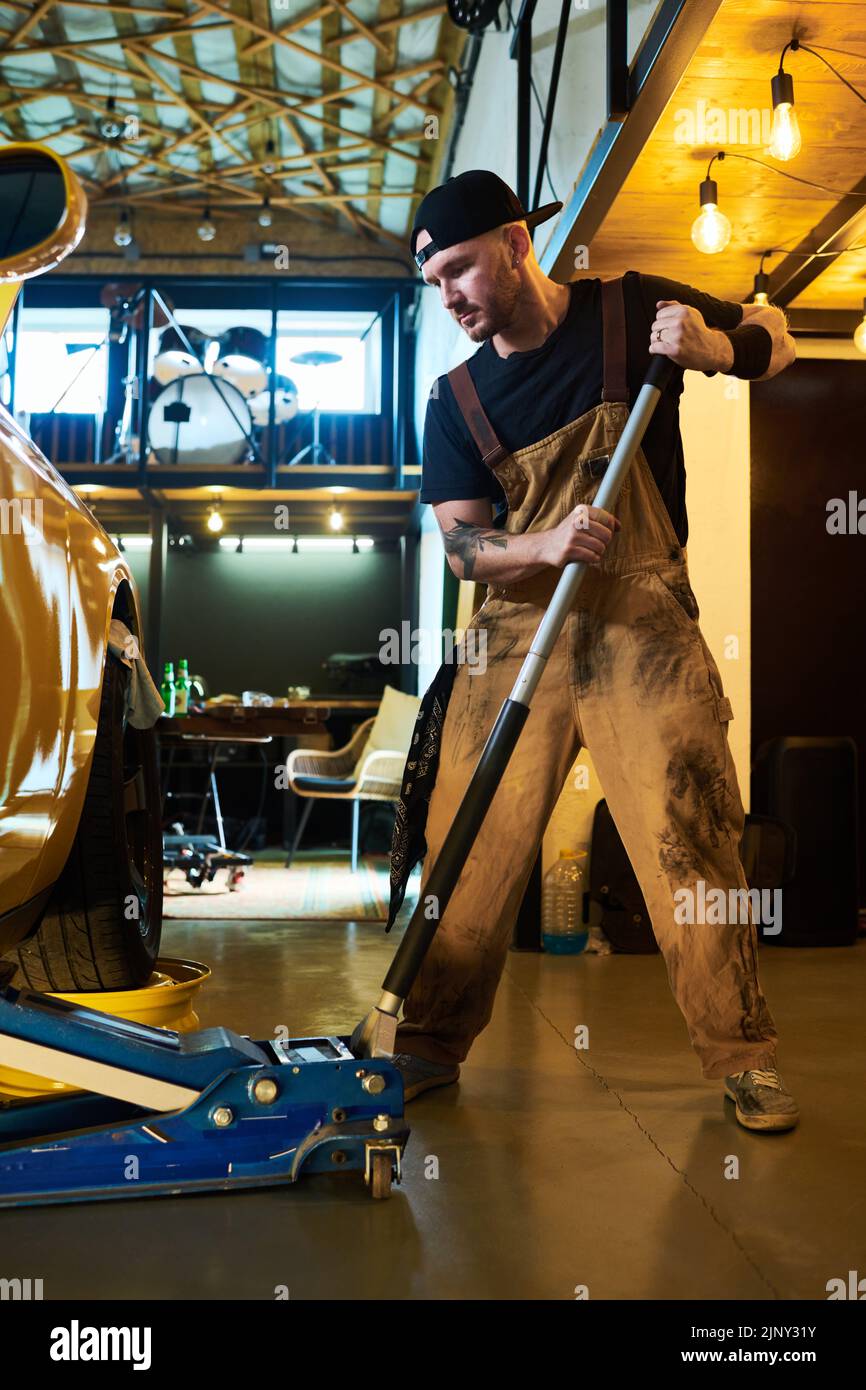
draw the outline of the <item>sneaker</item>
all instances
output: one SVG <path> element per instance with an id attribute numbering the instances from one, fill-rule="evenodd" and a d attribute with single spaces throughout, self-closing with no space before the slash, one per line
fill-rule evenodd
<path id="1" fill-rule="evenodd" d="M 409 1102 L 422 1092 L 432 1088 L 451 1084 L 459 1080 L 460 1068 L 455 1064 L 440 1064 L 409 1054 L 397 1054 L 391 1060 L 403 1078 L 404 1092 L 404 1101 Z"/>
<path id="2" fill-rule="evenodd" d="M 776 1070 L 770 1069 L 755 1069 L 730 1075 L 725 1078 L 725 1095 L 734 1101 L 737 1121 L 747 1129 L 759 1131 L 778 1131 L 792 1129 L 799 1122 L 799 1108 L 793 1097 L 786 1091 Z"/>

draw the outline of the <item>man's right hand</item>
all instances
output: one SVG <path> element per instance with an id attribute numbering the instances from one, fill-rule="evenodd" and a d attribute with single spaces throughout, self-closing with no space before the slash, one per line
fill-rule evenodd
<path id="1" fill-rule="evenodd" d="M 606 510 L 585 504 L 578 504 L 558 526 L 540 534 L 539 558 L 549 565 L 560 568 L 571 562 L 581 561 L 591 565 L 598 565 L 615 532 L 622 529 L 619 520 Z"/>

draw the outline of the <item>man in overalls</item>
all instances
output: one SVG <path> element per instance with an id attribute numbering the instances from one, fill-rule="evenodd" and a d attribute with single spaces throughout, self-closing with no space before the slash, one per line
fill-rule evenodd
<path id="1" fill-rule="evenodd" d="M 459 660 L 446 663 L 426 695 L 406 769 L 394 836 L 391 923 L 426 840 L 423 888 L 503 700 L 508 696 L 563 567 L 574 560 L 590 566 L 533 700 L 526 725 L 404 1009 L 394 1049 L 408 1098 L 454 1081 L 475 1037 L 488 1024 L 517 913 L 549 818 L 581 746 L 587 747 L 644 895 L 673 992 L 706 1078 L 723 1078 L 740 1124 L 760 1131 L 792 1128 L 800 1117 L 776 1070 L 776 1030 L 758 980 L 756 931 L 753 920 L 681 925 L 675 919 L 677 891 L 747 890 L 738 850 L 745 818 L 726 730 L 732 712 L 716 663 L 703 638 L 686 565 L 685 475 L 678 423 L 681 371 L 663 394 L 617 502 L 617 520 L 591 503 L 654 352 L 664 354 L 681 368 L 758 379 L 772 377 L 795 358 L 781 310 L 719 301 L 686 285 L 629 272 L 621 279 L 555 284 L 539 267 L 528 230 L 560 210 L 557 202 L 527 214 L 512 190 L 491 172 L 476 169 L 449 180 L 422 199 L 410 245 L 426 283 L 439 288 L 443 306 L 480 350 L 436 383 L 426 410 L 422 499 L 433 504 L 450 566 L 457 577 L 487 581 L 487 597 L 470 625 L 487 643 L 483 675 Z"/>

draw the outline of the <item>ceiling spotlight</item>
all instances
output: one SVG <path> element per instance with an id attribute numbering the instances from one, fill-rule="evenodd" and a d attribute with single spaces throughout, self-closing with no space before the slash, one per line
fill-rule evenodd
<path id="1" fill-rule="evenodd" d="M 795 51 L 799 46 L 799 41 L 794 39 L 783 49 L 778 72 L 771 78 L 771 92 L 773 107 L 773 119 L 771 139 L 768 149 L 770 154 L 781 161 L 787 161 L 795 157 L 801 150 L 802 143 L 798 120 L 794 104 L 793 80 L 791 74 L 783 70 L 784 53 L 788 47 Z"/>
<path id="2" fill-rule="evenodd" d="M 334 506 L 329 513 L 329 525 L 331 530 L 336 531 L 343 530 L 344 520 L 342 512 Z"/>
<path id="3" fill-rule="evenodd" d="M 769 279 L 765 272 L 761 271 L 757 272 L 754 278 L 753 295 L 753 302 L 766 307 L 769 303 L 768 288 Z"/>
<path id="4" fill-rule="evenodd" d="M 271 226 L 273 219 L 270 205 L 269 196 L 265 194 L 258 216 L 258 222 L 259 226 L 266 228 Z"/>
<path id="5" fill-rule="evenodd" d="M 863 318 L 854 333 L 853 340 L 856 347 L 860 352 L 866 354 L 866 298 L 864 298 L 863 305 Z"/>
<path id="6" fill-rule="evenodd" d="M 216 237 L 216 228 L 211 219 L 211 215 L 209 206 L 205 207 L 202 220 L 197 229 L 197 235 L 202 242 L 210 242 Z"/>
<path id="7" fill-rule="evenodd" d="M 133 240 L 133 236 L 129 221 L 128 212 L 124 209 L 121 213 L 113 234 L 113 240 L 116 246 L 123 248 L 129 246 Z"/>
<path id="8" fill-rule="evenodd" d="M 111 95 L 106 101 L 106 114 L 100 119 L 98 127 L 100 135 L 106 140 L 115 141 L 119 139 L 123 132 L 123 127 L 115 112 L 115 98 Z"/>
<path id="9" fill-rule="evenodd" d="M 218 507 L 215 506 L 209 509 L 207 520 L 207 527 L 210 532 L 214 534 L 218 534 L 223 530 L 224 524 L 224 520 Z"/>
<path id="10" fill-rule="evenodd" d="M 732 228 L 728 217 L 718 208 L 718 187 L 716 181 L 708 177 L 700 183 L 700 200 L 701 210 L 691 226 L 691 238 L 696 249 L 706 254 L 715 254 L 724 250 L 730 240 Z M 721 153 L 713 159 L 724 157 Z"/>

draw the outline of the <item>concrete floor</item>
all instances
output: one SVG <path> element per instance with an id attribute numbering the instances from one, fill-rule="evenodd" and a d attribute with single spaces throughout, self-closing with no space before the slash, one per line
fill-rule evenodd
<path id="1" fill-rule="evenodd" d="M 659 958 L 510 955 L 492 1022 L 474 1048 L 459 1085 L 427 1095 L 407 1107 L 412 1128 L 402 1185 L 385 1204 L 371 1201 L 357 1173 L 308 1179 L 290 1190 L 3 1212 L 3 1274 L 44 1278 L 45 1298 L 273 1299 L 276 1286 L 286 1285 L 292 1299 L 573 1299 L 576 1286 L 587 1285 L 590 1299 L 824 1299 L 827 1279 L 866 1269 L 866 1243 L 863 1002 L 866 942 L 848 950 L 761 949 L 761 978 L 780 1031 L 780 1072 L 802 1106 L 801 1126 L 789 1135 L 756 1136 L 738 1127 L 719 1083 L 703 1081 Z M 397 940 L 378 925 L 169 922 L 163 953 L 205 961 L 215 969 L 199 1010 L 204 1025 L 220 1022 L 258 1038 L 285 1024 L 294 1035 L 349 1031 L 374 1000 Z M 590 1050 L 574 1050 L 574 1030 L 588 1024 Z M 739 1179 L 724 1177 L 732 1155 L 739 1159 Z M 431 1155 L 438 1160 L 438 1179 L 424 1176 Z"/>

